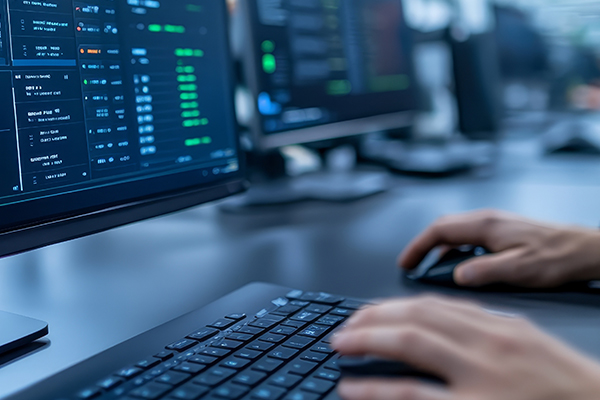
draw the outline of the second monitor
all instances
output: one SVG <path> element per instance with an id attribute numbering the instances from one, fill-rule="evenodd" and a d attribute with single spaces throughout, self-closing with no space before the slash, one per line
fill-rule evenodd
<path id="1" fill-rule="evenodd" d="M 411 124 L 416 104 L 414 93 L 413 70 L 410 30 L 406 24 L 401 0 L 290 0 L 282 1 L 253 0 L 240 2 L 238 12 L 244 44 L 242 54 L 246 83 L 251 93 L 253 113 L 249 126 L 256 151 L 265 153 L 288 145 L 312 143 L 405 127 Z M 362 188 L 350 189 L 324 199 L 335 200 L 349 197 L 362 197 L 382 185 L 371 182 L 372 189 L 365 180 Z M 332 187 L 330 178 L 318 188 Z M 344 185 L 337 176 L 338 188 Z M 312 186 L 304 182 L 300 187 Z"/>

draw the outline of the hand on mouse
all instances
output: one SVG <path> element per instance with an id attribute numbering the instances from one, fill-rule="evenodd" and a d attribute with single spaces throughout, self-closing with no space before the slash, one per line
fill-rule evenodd
<path id="1" fill-rule="evenodd" d="M 600 366 L 549 336 L 541 332 L 526 320 L 493 315 L 472 304 L 444 298 L 425 297 L 416 299 L 395 300 L 357 312 L 349 321 L 346 328 L 335 337 L 332 346 L 344 355 L 390 358 L 407 363 L 422 371 L 439 377 L 447 382 L 447 386 L 437 386 L 409 379 L 376 379 L 371 378 L 343 380 L 337 390 L 344 400 L 580 400 L 600 399 Z"/>
<path id="2" fill-rule="evenodd" d="M 560 286 L 570 282 L 600 279 L 600 232 L 581 228 L 556 226 L 540 223 L 507 213 L 496 211 L 478 211 L 472 213 L 444 217 L 436 222 L 410 244 L 401 256 L 399 262 L 402 267 L 409 270 L 414 269 L 430 251 L 439 246 L 451 246 L 470 245 L 483 246 L 495 254 L 481 257 L 467 261 L 456 269 L 454 279 L 459 285 L 476 287 L 494 283 L 505 283 L 523 287 L 536 288 L 547 288 Z"/>

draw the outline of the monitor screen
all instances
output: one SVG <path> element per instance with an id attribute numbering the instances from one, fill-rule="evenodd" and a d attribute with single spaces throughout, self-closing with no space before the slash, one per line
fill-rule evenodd
<path id="1" fill-rule="evenodd" d="M 241 179 L 233 103 L 233 88 L 228 38 L 226 1 L 176 0 L 98 0 L 91 2 L 72 0 L 1 0 L 0 5 L 0 166 L 0 232 L 9 232 L 19 228 L 135 203 L 194 190 L 205 190 Z M 215 196 L 207 195 L 194 201 L 206 201 Z"/>
<path id="2" fill-rule="evenodd" d="M 398 0 L 248 0 L 247 2 L 252 58 L 247 61 L 250 74 L 248 80 L 254 96 L 258 118 L 257 129 L 265 136 L 279 135 L 283 132 L 401 112 L 414 109 L 410 32 L 404 21 L 402 1 Z"/>

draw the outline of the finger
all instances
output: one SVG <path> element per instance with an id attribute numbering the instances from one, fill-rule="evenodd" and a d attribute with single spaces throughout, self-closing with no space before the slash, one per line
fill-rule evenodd
<path id="1" fill-rule="evenodd" d="M 371 328 L 398 326 L 410 324 L 445 335 L 458 342 L 463 343 L 468 340 L 464 334 L 465 330 L 477 330 L 480 326 L 483 312 L 481 308 L 469 303 L 448 298 L 432 296 L 425 297 L 393 300 L 368 309 L 360 310 L 349 319 L 346 325 L 348 329 Z"/>
<path id="2" fill-rule="evenodd" d="M 402 361 L 424 372 L 432 373 L 449 381 L 456 375 L 457 371 L 467 371 L 469 351 L 445 336 L 412 325 L 400 326 L 351 329 L 347 329 L 339 333 L 333 340 L 332 346 L 342 354 L 352 356 L 365 355 Z"/>
<path id="3" fill-rule="evenodd" d="M 470 287 L 478 287 L 490 284 L 499 283 L 518 283 L 519 275 L 515 272 L 522 268 L 522 249 L 514 249 L 505 251 L 499 254 L 479 257 L 463 263 L 457 267 L 454 273 L 454 279 L 457 284 Z"/>
<path id="4" fill-rule="evenodd" d="M 412 269 L 416 268 L 429 252 L 438 246 L 442 245 L 446 246 L 475 245 L 487 247 L 488 238 L 491 234 L 489 227 L 489 221 L 496 219 L 496 213 L 484 211 L 475 213 L 444 217 L 438 220 L 414 240 L 412 241 L 401 255 L 399 259 L 400 266 L 406 269 Z"/>
<path id="5" fill-rule="evenodd" d="M 343 380 L 338 387 L 338 394 L 345 400 L 450 400 L 451 396 L 448 392 L 442 389 L 410 380 L 379 380 L 374 379 L 370 380 Z"/>

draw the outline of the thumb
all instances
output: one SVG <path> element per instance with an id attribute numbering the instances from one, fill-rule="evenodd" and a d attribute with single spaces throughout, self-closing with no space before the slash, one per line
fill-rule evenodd
<path id="1" fill-rule="evenodd" d="M 490 284 L 499 283 L 507 283 L 514 282 L 515 278 L 514 273 L 519 266 L 519 250 L 513 249 L 498 254 L 479 257 L 465 262 L 458 266 L 454 273 L 455 282 L 460 285 L 470 287 L 478 287 Z"/>

